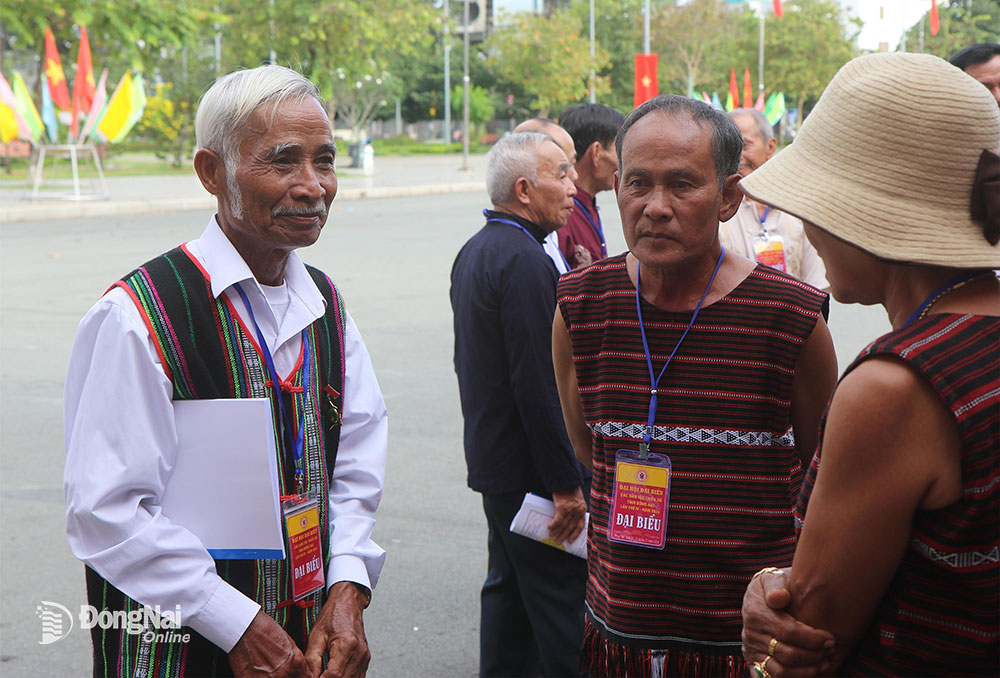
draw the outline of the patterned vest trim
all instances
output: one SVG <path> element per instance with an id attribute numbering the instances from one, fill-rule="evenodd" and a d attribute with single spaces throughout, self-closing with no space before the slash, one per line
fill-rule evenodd
<path id="1" fill-rule="evenodd" d="M 305 416 L 303 461 L 306 490 L 319 490 L 320 524 L 328 524 L 329 490 L 338 447 L 345 374 L 344 348 L 345 312 L 342 299 L 329 277 L 311 266 L 305 267 L 327 302 L 325 314 L 305 329 L 316 358 L 310 361 L 309 392 L 303 390 L 302 354 L 291 376 L 274 387 L 253 332 L 247 328 L 226 296 L 213 297 L 209 275 L 183 244 L 135 270 L 112 287 L 121 287 L 136 304 L 151 336 L 165 372 L 173 385 L 173 400 L 268 397 L 272 402 L 272 417 L 279 416 L 276 398 L 282 397 L 294 422 Z M 153 634 L 100 629 L 93 627 L 94 676 L 149 677 L 232 676 L 226 653 L 187 626 L 158 638 Z M 326 588 L 297 603 L 291 602 L 291 583 L 286 560 L 218 560 L 215 567 L 222 578 L 262 606 L 304 650 L 305 641 L 326 599 Z M 100 610 L 142 611 L 142 605 L 119 591 L 89 567 L 86 571 L 89 604 Z M 294 469 L 288 452 L 278 454 L 279 488 L 282 495 L 294 493 Z M 324 568 L 329 564 L 329 531 L 322 535 Z M 285 447 L 276 434 L 275 445 L 279 451 Z M 182 642 L 183 634 L 190 634 L 189 642 Z"/>

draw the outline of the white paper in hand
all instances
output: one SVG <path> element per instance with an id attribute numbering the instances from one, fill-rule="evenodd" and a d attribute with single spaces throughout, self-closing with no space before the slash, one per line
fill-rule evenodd
<path id="1" fill-rule="evenodd" d="M 583 559 L 587 559 L 587 545 L 586 541 L 589 522 L 589 511 L 585 516 L 584 528 L 573 542 L 556 542 L 549 537 L 548 525 L 555 518 L 556 512 L 555 505 L 552 501 L 531 493 L 527 493 L 510 526 L 510 531 L 570 553 Z"/>

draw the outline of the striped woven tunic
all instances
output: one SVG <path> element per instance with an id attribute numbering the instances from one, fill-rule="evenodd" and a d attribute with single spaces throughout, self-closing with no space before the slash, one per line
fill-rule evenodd
<path id="1" fill-rule="evenodd" d="M 1000 675 L 1000 317 L 944 314 L 930 316 L 886 335 L 869 345 L 844 373 L 875 356 L 892 356 L 907 363 L 927 380 L 954 415 L 961 440 L 963 499 L 941 510 L 917 512 L 912 527 L 910 541 L 895 576 L 877 610 L 875 620 L 841 670 L 844 674 L 872 676 L 877 675 L 941 676 Z M 806 477 L 795 519 L 801 524 L 821 462 L 822 430 L 820 444 Z"/>
<path id="2" fill-rule="evenodd" d="M 663 666 L 664 675 L 745 676 L 747 671 L 740 649 L 742 595 L 753 573 L 764 565 L 790 564 L 795 545 L 793 510 L 803 476 L 790 423 L 793 376 L 801 348 L 827 304 L 827 295 L 782 273 L 760 265 L 729 295 L 703 308 L 660 383 L 651 451 L 668 454 L 673 465 L 665 549 L 657 550 L 607 541 L 607 529 L 617 449 L 636 449 L 643 436 L 648 411 L 650 384 L 636 312 L 635 289 L 628 275 L 623 254 L 562 277 L 557 295 L 568 330 L 585 418 L 592 432 L 594 471 L 588 544 L 587 633 L 582 667 L 596 676 L 649 675 Z M 691 318 L 691 313 L 666 312 L 643 301 L 642 311 L 655 373 L 659 372 Z"/>

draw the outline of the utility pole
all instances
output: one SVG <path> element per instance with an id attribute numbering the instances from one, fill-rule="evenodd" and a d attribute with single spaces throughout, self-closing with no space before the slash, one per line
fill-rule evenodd
<path id="1" fill-rule="evenodd" d="M 594 0 L 590 0 L 589 7 L 589 23 L 590 55 L 592 63 L 595 57 L 595 4 Z M 595 71 L 592 66 L 590 73 L 589 87 L 590 93 L 590 103 L 596 103 L 596 95 L 595 91 L 596 85 L 596 76 Z"/>
<path id="2" fill-rule="evenodd" d="M 469 52 L 470 42 L 469 19 L 469 0 L 463 0 L 464 51 L 463 60 L 463 83 L 464 87 L 463 120 L 463 163 L 462 170 L 466 171 L 469 170 L 468 158 L 469 152 L 469 90 L 470 86 L 469 69 Z"/>
<path id="3" fill-rule="evenodd" d="M 450 74 L 450 52 L 451 48 L 450 31 L 449 8 L 450 0 L 444 0 L 443 4 L 444 8 L 444 122 L 443 131 L 445 144 L 451 143 L 451 97 Z"/>
<path id="4" fill-rule="evenodd" d="M 645 0 L 643 13 L 644 15 L 644 54 L 650 54 L 650 4 L 649 0 Z"/>
<path id="5" fill-rule="evenodd" d="M 276 56 L 274 48 L 275 33 L 274 20 L 273 16 L 274 12 L 274 0 L 269 0 L 269 18 L 270 38 L 269 61 L 270 64 L 276 64 Z"/>
<path id="6" fill-rule="evenodd" d="M 758 67 L 758 89 L 759 93 L 763 93 L 764 89 L 764 56 L 765 34 L 765 19 L 766 5 L 765 0 L 761 0 L 759 16 L 759 44 Z"/>

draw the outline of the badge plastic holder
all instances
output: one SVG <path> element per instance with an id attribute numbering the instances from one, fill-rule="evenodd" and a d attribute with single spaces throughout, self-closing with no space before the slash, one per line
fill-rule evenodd
<path id="1" fill-rule="evenodd" d="M 755 258 L 757 262 L 771 267 L 783 272 L 787 271 L 784 243 L 781 235 L 773 233 L 766 233 L 755 238 L 753 243 Z"/>
<path id="2" fill-rule="evenodd" d="M 321 535 L 319 521 L 319 496 L 316 490 L 283 498 L 281 503 L 287 538 L 289 567 L 292 575 L 292 599 L 297 601 L 310 595 L 323 588 L 325 581 L 325 573 L 323 565 Z"/>
<path id="3" fill-rule="evenodd" d="M 649 452 L 644 455 L 637 450 L 619 449 L 616 454 L 614 485 L 612 505 L 609 513 L 608 540 L 640 547 L 660 550 L 664 549 L 669 506 L 669 496 L 672 466 L 668 455 Z"/>

